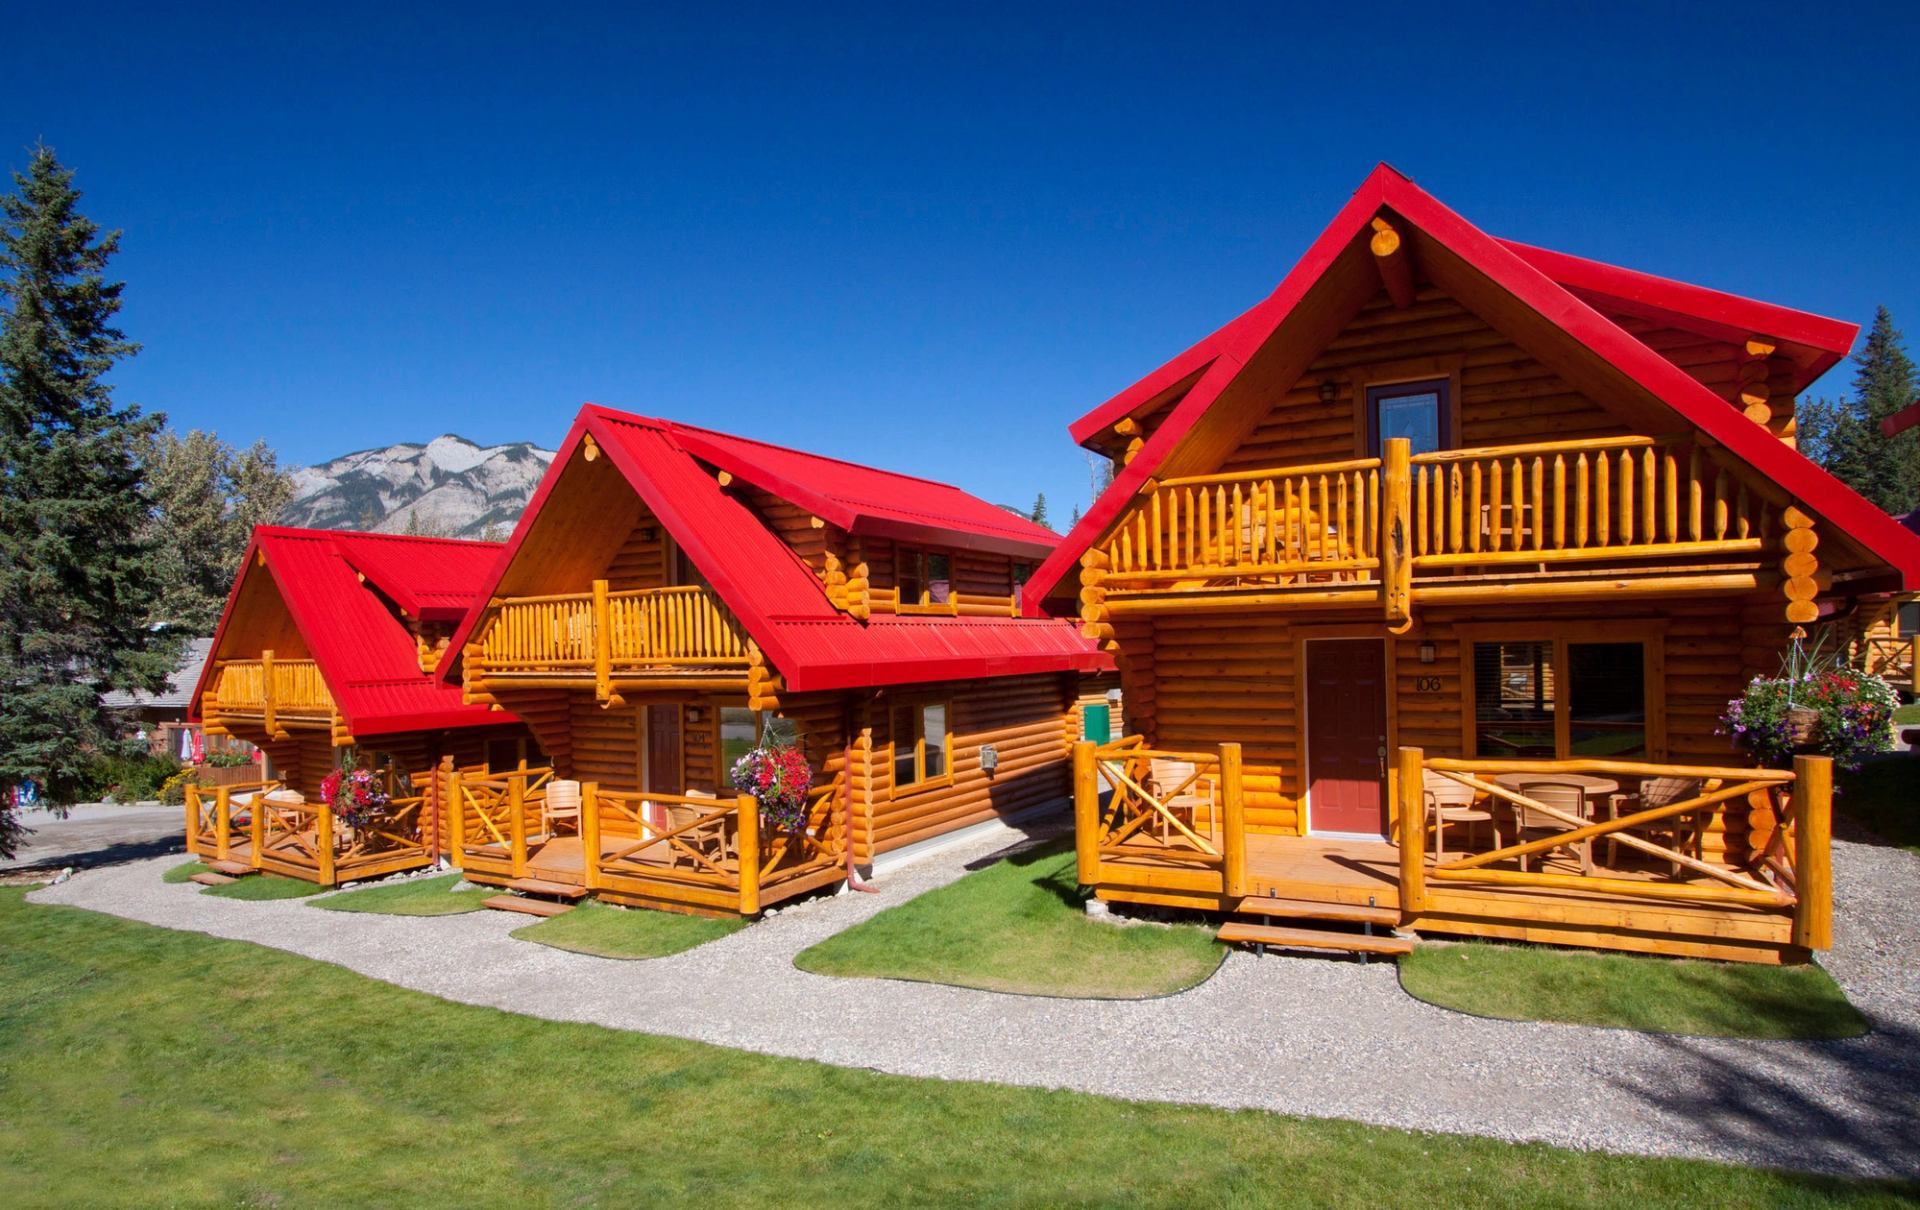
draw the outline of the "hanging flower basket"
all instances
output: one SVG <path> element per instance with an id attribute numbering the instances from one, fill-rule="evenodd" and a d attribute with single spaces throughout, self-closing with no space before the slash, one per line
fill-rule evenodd
<path id="1" fill-rule="evenodd" d="M 1891 748 L 1891 720 L 1898 700 L 1892 688 L 1879 677 L 1841 668 L 1799 677 L 1755 677 L 1740 697 L 1729 702 L 1720 728 L 1762 765 L 1787 768 L 1796 752 L 1830 756 L 1842 769 L 1857 769 L 1866 756 Z"/>
<path id="2" fill-rule="evenodd" d="M 807 823 L 807 796 L 813 780 L 813 771 L 798 747 L 769 745 L 751 749 L 737 760 L 731 771 L 731 783 L 740 792 L 751 795 L 759 802 L 761 818 L 773 827 L 792 832 L 803 830 Z"/>
<path id="3" fill-rule="evenodd" d="M 1806 748 L 1812 746 L 1818 731 L 1820 719 L 1819 712 L 1809 707 L 1796 706 L 1787 710 L 1785 714 L 1790 742 L 1797 748 Z"/>
<path id="4" fill-rule="evenodd" d="M 387 809 L 390 799 L 381 784 L 377 774 L 365 769 L 346 770 L 334 769 L 321 783 L 321 796 L 336 819 L 350 828 L 359 829 L 366 826 Z"/>

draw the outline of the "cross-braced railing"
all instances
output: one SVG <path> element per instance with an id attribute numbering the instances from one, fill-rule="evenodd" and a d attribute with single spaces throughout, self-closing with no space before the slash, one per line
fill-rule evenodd
<path id="1" fill-rule="evenodd" d="M 1192 867 L 1217 883 L 1220 895 L 1243 895 L 1246 881 L 1245 836 L 1240 745 L 1228 742 L 1214 751 L 1187 752 L 1151 748 L 1141 736 L 1129 736 L 1102 746 L 1083 741 L 1074 747 L 1076 828 L 1081 884 L 1099 885 L 1103 863 L 1142 860 Z"/>

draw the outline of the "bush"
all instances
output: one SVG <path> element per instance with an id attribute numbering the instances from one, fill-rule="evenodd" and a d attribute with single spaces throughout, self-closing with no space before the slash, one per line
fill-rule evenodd
<path id="1" fill-rule="evenodd" d="M 96 755 L 81 780 L 80 797 L 81 801 L 101 801 L 109 798 L 122 803 L 159 799 L 164 784 L 182 770 L 179 762 L 171 757 L 140 754 Z"/>

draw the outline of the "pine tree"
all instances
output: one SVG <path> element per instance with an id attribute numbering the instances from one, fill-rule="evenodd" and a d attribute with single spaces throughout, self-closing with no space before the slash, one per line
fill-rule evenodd
<path id="1" fill-rule="evenodd" d="M 294 491 L 290 474 L 279 468 L 276 454 L 262 442 L 240 452 L 210 433 L 195 430 L 182 437 L 170 430 L 158 436 L 146 454 L 147 480 L 156 508 L 152 528 L 161 593 L 154 620 L 194 634 L 211 634 L 254 527 L 275 521 Z"/>
<path id="2" fill-rule="evenodd" d="M 1881 422 L 1916 401 L 1916 366 L 1904 351 L 1902 334 L 1894 327 L 1888 308 L 1880 306 L 1862 351 L 1854 358 L 1857 367 L 1853 385 L 1853 412 L 1856 419 L 1847 429 L 1849 463 L 1857 462 L 1860 481 L 1854 484 L 1869 500 L 1890 513 L 1905 513 L 1920 505 L 1920 432 L 1910 429 L 1890 439 L 1881 435 Z"/>
<path id="3" fill-rule="evenodd" d="M 31 780 L 56 807 L 71 803 L 90 759 L 118 747 L 98 694 L 111 689 L 158 689 L 170 664 L 171 645 L 149 626 L 155 595 L 146 495 L 139 456 L 162 420 L 116 404 L 106 379 L 115 364 L 138 350 L 113 323 L 124 285 L 105 280 L 106 264 L 118 248 L 119 232 L 105 233 L 78 212 L 79 192 L 50 149 L 38 147 L 26 172 L 14 174 L 15 192 L 0 199 L 0 500 L 0 768 L 0 853 L 11 853 L 19 831 L 11 809 L 14 789 Z"/>
<path id="4" fill-rule="evenodd" d="M 1045 494 L 1042 492 L 1037 494 L 1033 507 L 1029 515 L 1033 522 L 1042 526 L 1049 526 Z"/>

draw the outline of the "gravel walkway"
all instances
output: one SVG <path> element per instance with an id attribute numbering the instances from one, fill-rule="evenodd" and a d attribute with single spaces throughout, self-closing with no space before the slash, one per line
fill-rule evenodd
<path id="1" fill-rule="evenodd" d="M 1424 1005 L 1399 990 L 1394 966 L 1234 953 L 1208 983 L 1175 997 L 1138 1003 L 1029 998 L 904 982 L 829 978 L 795 970 L 790 958 L 802 948 L 949 879 L 1006 844 L 1005 836 L 954 849 L 885 876 L 881 895 L 850 894 L 798 905 L 752 928 L 676 957 L 635 963 L 605 960 L 509 939 L 526 918 L 487 912 L 435 919 L 317 912 L 302 902 L 244 902 L 200 896 L 192 885 L 163 885 L 158 874 L 178 856 L 86 872 L 31 898 L 272 946 L 455 1001 L 905 1075 L 1069 1088 L 1118 1097 L 1250 1108 L 1621 1152 L 1681 1156 L 1856 1175 L 1920 1177 L 1920 926 L 1910 906 L 1920 861 L 1896 849 L 1836 840 L 1836 947 L 1825 962 L 1876 1028 L 1867 1038 L 1838 1042 L 1764 1042 L 1666 1037 L 1572 1026 L 1480 1020 Z"/>

